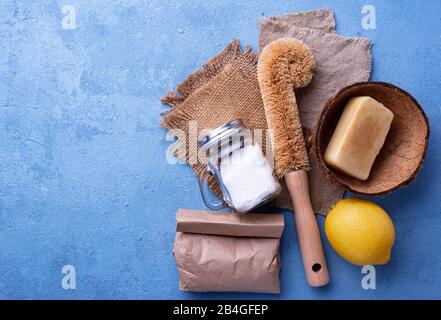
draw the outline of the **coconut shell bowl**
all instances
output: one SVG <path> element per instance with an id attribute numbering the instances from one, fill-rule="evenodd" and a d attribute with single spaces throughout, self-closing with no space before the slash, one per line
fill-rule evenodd
<path id="1" fill-rule="evenodd" d="M 407 92 L 391 84 L 380 82 L 366 82 L 352 85 L 344 88 L 333 97 L 328 100 L 319 119 L 315 136 L 314 146 L 320 168 L 333 183 L 342 186 L 345 190 L 364 195 L 384 195 L 408 184 L 414 180 L 422 165 L 427 151 L 429 135 L 429 122 L 423 110 L 416 100 Z M 364 181 L 352 178 L 327 166 L 324 160 L 324 153 L 344 108 L 349 99 L 358 96 L 370 96 L 383 104 L 394 113 L 394 118 L 384 144 L 374 163 L 368 179 Z"/>

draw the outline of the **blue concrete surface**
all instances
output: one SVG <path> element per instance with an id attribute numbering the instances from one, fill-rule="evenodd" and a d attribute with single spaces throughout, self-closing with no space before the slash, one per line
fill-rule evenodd
<path id="1" fill-rule="evenodd" d="M 441 204 L 439 175 L 441 120 L 440 104 L 441 2 L 437 0 L 413 1 L 390 0 L 324 1 L 249 1 L 235 0 L 213 1 L 202 0 L 180 1 L 140 0 L 100 1 L 77 0 L 59 1 L 35 1 L 1 0 L 0 8 L 0 299 L 57 299 L 90 298 L 107 299 L 170 298 L 174 299 L 229 298 L 320 299 L 441 298 Z M 332 282 L 325 288 L 313 289 L 306 286 L 291 213 L 285 213 L 287 227 L 282 241 L 282 292 L 279 296 L 252 294 L 202 294 L 186 293 L 178 291 L 178 277 L 172 253 L 176 210 L 180 207 L 204 209 L 193 173 L 186 165 L 171 166 L 164 160 L 168 143 L 163 141 L 165 131 L 159 127 L 160 113 L 164 108 L 158 101 L 165 93 L 236 37 L 243 43 L 257 47 L 258 17 L 330 6 L 335 12 L 339 34 L 350 36 L 366 36 L 373 40 L 374 65 L 372 79 L 391 82 L 409 91 L 424 106 L 432 127 L 429 153 L 422 172 L 412 185 L 383 199 L 376 199 L 390 214 L 396 226 L 396 241 L 390 264 L 377 268 L 377 290 L 363 290 L 361 269 L 345 262 L 325 243 Z M 363 30 L 361 8 L 368 3 L 377 8 L 377 30 Z M 76 267 L 77 289 L 63 290 L 61 268 L 68 263 Z M 67 4 L 75 6 L 77 30 L 61 29 L 62 7 Z M 325 218 L 319 217 L 321 229 Z"/>

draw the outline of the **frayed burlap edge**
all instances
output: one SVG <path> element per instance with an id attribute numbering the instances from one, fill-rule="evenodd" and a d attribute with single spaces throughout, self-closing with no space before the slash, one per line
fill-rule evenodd
<path id="1" fill-rule="evenodd" d="M 220 54 L 211 59 L 199 69 L 194 72 L 178 85 L 176 91 L 169 91 L 168 94 L 161 99 L 162 104 L 170 106 L 170 109 L 160 113 L 163 117 L 160 123 L 162 127 L 168 130 L 177 129 L 181 129 L 188 126 L 189 121 L 195 120 L 187 113 L 185 108 L 180 108 L 184 103 L 188 97 L 197 92 L 202 97 L 215 89 L 210 81 L 217 77 L 221 80 L 228 75 L 224 72 L 230 68 L 241 67 L 241 62 L 248 62 L 254 71 L 257 67 L 258 55 L 254 53 L 251 47 L 247 46 L 244 52 L 240 46 L 240 42 L 236 39 L 234 39 Z M 215 193 L 220 196 L 221 194 L 220 188 L 216 179 L 208 174 L 205 163 L 190 164 L 193 170 L 200 180 L 207 178 L 208 187 Z M 189 163 L 189 154 L 187 151 L 184 155 L 176 153 L 174 155 L 179 159 Z M 179 145 L 179 138 L 177 142 Z"/>
<path id="2" fill-rule="evenodd" d="M 252 64 L 257 64 L 257 57 L 249 46 L 244 53 L 242 50 L 239 41 L 234 38 L 232 42 L 218 55 L 214 57 L 205 64 L 199 69 L 194 72 L 181 83 L 177 87 L 176 92 L 170 91 L 166 96 L 161 99 L 161 103 L 170 106 L 172 109 L 162 112 L 163 115 L 174 111 L 172 110 L 184 102 L 187 97 L 206 84 L 215 77 L 230 63 L 241 56 L 247 57 Z"/>

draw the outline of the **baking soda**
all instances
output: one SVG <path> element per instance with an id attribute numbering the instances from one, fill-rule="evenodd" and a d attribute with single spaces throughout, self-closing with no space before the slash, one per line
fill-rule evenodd
<path id="1" fill-rule="evenodd" d="M 273 171 L 267 160 L 263 154 L 259 145 L 255 144 L 253 145 L 247 145 L 243 148 L 234 152 L 227 158 L 223 158 L 220 164 L 220 174 L 225 187 L 228 191 L 230 200 L 237 211 L 247 211 L 259 205 L 272 195 L 280 192 L 280 186 L 273 174 Z"/>

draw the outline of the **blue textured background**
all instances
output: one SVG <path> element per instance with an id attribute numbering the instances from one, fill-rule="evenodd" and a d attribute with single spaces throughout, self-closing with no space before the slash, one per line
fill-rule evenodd
<path id="1" fill-rule="evenodd" d="M 59 1 L 12 1 L 0 0 L 0 298 L 184 298 L 271 298 L 312 299 L 441 298 L 441 210 L 439 170 L 441 117 L 440 108 L 441 2 L 437 0 L 411 1 L 243 1 L 235 0 L 213 1 L 202 0 L 180 1 L 97 1 L 81 0 Z M 362 270 L 345 262 L 325 243 L 332 282 L 325 288 L 313 289 L 306 286 L 291 213 L 285 213 L 287 227 L 282 241 L 282 293 L 278 296 L 251 294 L 202 294 L 186 293 L 178 291 L 178 277 L 172 253 L 176 211 L 178 207 L 203 208 L 195 178 L 187 165 L 171 166 L 164 160 L 168 144 L 162 140 L 166 132 L 159 127 L 160 113 L 164 108 L 158 101 L 165 93 L 236 37 L 243 43 L 257 47 L 258 17 L 323 7 L 335 9 L 338 33 L 348 36 L 366 36 L 373 40 L 374 67 L 372 79 L 391 82 L 409 91 L 424 107 L 432 126 L 430 146 L 425 165 L 416 182 L 407 188 L 377 201 L 389 212 L 396 225 L 396 241 L 390 264 L 377 268 L 377 290 L 361 289 Z M 75 265 L 77 273 L 77 290 L 61 289 L 61 267 L 67 264 Z M 77 15 L 77 30 L 61 29 L 61 7 L 66 4 L 74 5 Z M 363 30 L 361 8 L 366 4 L 374 4 L 377 10 L 377 30 Z M 324 218 L 320 216 L 319 221 L 323 228 Z"/>

